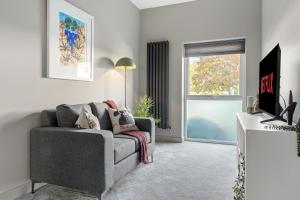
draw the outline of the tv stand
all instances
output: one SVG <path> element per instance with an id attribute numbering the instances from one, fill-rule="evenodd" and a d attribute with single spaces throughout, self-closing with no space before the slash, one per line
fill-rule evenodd
<path id="1" fill-rule="evenodd" d="M 285 113 L 286 108 L 283 112 L 283 109 L 279 102 L 277 104 L 276 112 L 276 116 L 270 119 L 264 120 L 259 123 L 262 123 L 276 121 L 280 121 L 287 122 L 287 120 L 283 118 L 283 116 Z"/>
<path id="2" fill-rule="evenodd" d="M 291 102 L 289 106 L 280 113 L 280 115 L 276 116 L 273 118 L 261 121 L 261 123 L 269 122 L 274 121 L 279 121 L 288 122 L 288 125 L 292 125 L 293 114 L 297 105 L 297 102 Z M 283 118 L 284 114 L 285 114 L 288 113 L 288 119 L 290 120 L 287 120 Z M 280 105 L 280 107 L 282 111 L 282 107 Z"/>
<path id="3" fill-rule="evenodd" d="M 261 121 L 260 123 L 270 122 L 275 121 L 281 121 L 286 122 L 288 121 L 281 116 L 276 116 L 273 118 Z"/>
<path id="4" fill-rule="evenodd" d="M 300 196 L 299 184 L 300 176 L 300 159 L 297 155 L 297 133 L 293 132 L 266 128 L 267 124 L 262 124 L 259 122 L 269 117 L 266 114 L 252 115 L 245 113 L 237 113 L 237 164 L 240 164 L 242 157 L 245 162 L 245 181 L 245 200 L 299 200 Z M 279 121 L 270 123 L 276 125 L 283 125 L 287 123 Z"/>

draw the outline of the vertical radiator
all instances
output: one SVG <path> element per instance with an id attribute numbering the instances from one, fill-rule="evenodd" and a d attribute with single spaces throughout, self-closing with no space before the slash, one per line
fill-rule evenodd
<path id="1" fill-rule="evenodd" d="M 159 118 L 160 122 L 158 125 L 159 128 L 165 129 L 169 128 L 169 41 L 162 41 L 160 42 L 152 42 L 147 44 L 147 93 L 149 97 L 153 100 L 154 105 L 152 109 L 152 113 L 155 118 Z"/>

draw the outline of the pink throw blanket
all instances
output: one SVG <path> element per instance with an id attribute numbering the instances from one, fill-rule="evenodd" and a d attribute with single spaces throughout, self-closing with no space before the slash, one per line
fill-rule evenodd
<path id="1" fill-rule="evenodd" d="M 105 103 L 111 108 L 116 109 L 117 109 L 118 106 L 117 105 L 115 101 L 111 99 L 107 100 L 102 102 Z"/>
<path id="2" fill-rule="evenodd" d="M 147 143 L 147 138 L 145 134 L 143 133 L 145 132 L 139 131 L 129 131 L 131 132 L 127 132 L 121 133 L 127 135 L 132 136 L 138 139 L 140 146 L 140 157 L 141 161 L 145 164 L 149 164 L 148 156 Z"/>

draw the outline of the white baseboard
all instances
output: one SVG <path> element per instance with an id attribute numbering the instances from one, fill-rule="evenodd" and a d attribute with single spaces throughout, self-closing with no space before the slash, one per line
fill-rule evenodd
<path id="1" fill-rule="evenodd" d="M 21 196 L 31 192 L 31 181 L 29 180 L 10 188 L 3 191 L 0 191 L 0 200 L 14 200 L 17 198 L 21 197 Z M 35 186 L 35 191 L 37 191 L 37 190 L 47 184 L 45 183 L 36 183 Z"/>
<path id="2" fill-rule="evenodd" d="M 158 134 L 160 135 L 156 135 L 156 141 L 159 142 L 170 142 L 177 143 L 181 143 L 185 140 L 184 139 L 180 137 L 176 137 L 168 135 L 162 135 Z"/>
<path id="3" fill-rule="evenodd" d="M 25 182 L 8 189 L 3 191 L 0 191 L 0 200 L 15 200 L 15 199 L 20 197 L 25 194 L 30 192 L 31 190 L 31 181 L 29 180 Z"/>
<path id="4" fill-rule="evenodd" d="M 180 143 L 184 142 L 184 138 L 178 134 L 177 134 L 175 130 L 170 128 L 171 129 L 163 129 L 156 127 L 156 132 L 155 130 L 156 136 L 156 141 L 161 142 L 165 142 Z"/>

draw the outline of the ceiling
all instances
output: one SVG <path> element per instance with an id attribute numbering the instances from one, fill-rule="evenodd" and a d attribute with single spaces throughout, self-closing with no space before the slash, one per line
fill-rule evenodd
<path id="1" fill-rule="evenodd" d="M 169 5 L 182 3 L 187 2 L 194 1 L 196 0 L 129 0 L 134 4 L 140 9 L 144 9 L 163 6 Z"/>

